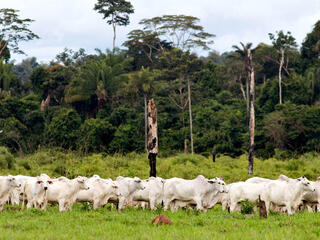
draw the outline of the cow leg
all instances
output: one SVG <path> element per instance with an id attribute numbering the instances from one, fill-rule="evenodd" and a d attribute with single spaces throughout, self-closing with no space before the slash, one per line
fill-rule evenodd
<path id="1" fill-rule="evenodd" d="M 93 208 L 95 211 L 98 207 L 99 209 L 100 204 L 99 203 L 99 199 L 94 199 L 93 202 Z"/>
<path id="2" fill-rule="evenodd" d="M 155 200 L 156 199 L 152 198 L 150 200 L 150 209 L 152 210 L 156 210 L 157 209 L 155 205 L 157 204 L 155 204 Z"/>
<path id="3" fill-rule="evenodd" d="M 288 215 L 292 215 L 293 213 L 292 212 L 292 208 L 290 203 L 286 203 L 286 207 L 288 214 Z"/>
<path id="4" fill-rule="evenodd" d="M 165 200 L 164 201 L 164 206 L 163 210 L 166 211 L 167 211 L 169 207 L 172 200 L 170 198 L 169 200 L 167 199 Z"/>
<path id="5" fill-rule="evenodd" d="M 124 208 L 125 202 L 125 198 L 121 197 L 120 199 L 119 197 L 119 203 L 118 210 L 123 210 Z"/>
<path id="6" fill-rule="evenodd" d="M 59 211 L 61 212 L 65 211 L 65 201 L 63 200 L 59 200 Z"/>
<path id="7" fill-rule="evenodd" d="M 307 206 L 308 212 L 313 212 L 313 209 L 309 204 L 305 205 Z"/>
<path id="8" fill-rule="evenodd" d="M 270 206 L 271 202 L 269 201 L 267 201 L 265 200 L 266 211 L 268 215 L 269 214 L 270 208 Z"/>
<path id="9" fill-rule="evenodd" d="M 195 201 L 197 205 L 196 208 L 199 210 L 203 211 L 203 208 L 201 198 L 197 197 L 199 198 L 195 198 L 194 201 Z"/>
<path id="10" fill-rule="evenodd" d="M 232 202 L 230 206 L 230 212 L 232 212 L 236 211 L 237 206 L 237 202 Z"/>

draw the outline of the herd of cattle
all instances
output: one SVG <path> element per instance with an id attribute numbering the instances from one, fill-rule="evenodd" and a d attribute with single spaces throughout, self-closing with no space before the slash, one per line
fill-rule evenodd
<path id="1" fill-rule="evenodd" d="M 221 204 L 223 209 L 233 212 L 241 210 L 241 201 L 247 200 L 254 203 L 260 198 L 265 202 L 267 213 L 271 210 L 293 214 L 299 209 L 307 207 L 310 212 L 319 210 L 320 184 L 320 178 L 315 182 L 310 181 L 305 177 L 294 179 L 281 175 L 275 180 L 258 177 L 254 177 L 244 181 L 232 183 L 227 185 L 222 178 L 216 178 L 208 179 L 201 175 L 191 180 L 187 180 L 179 178 L 164 179 L 157 177 L 142 180 L 136 177 L 132 178 L 118 176 L 115 181 L 111 179 L 104 179 L 97 175 L 90 177 L 78 177 L 72 180 L 65 177 L 51 178 L 44 173 L 37 177 L 19 175 L 15 176 L 0 176 L 0 208 L 2 212 L 4 204 L 22 204 L 22 210 L 26 202 L 28 208 L 40 208 L 44 210 L 48 204 L 57 203 L 60 211 L 71 210 L 74 203 L 79 202 L 89 202 L 93 204 L 93 210 L 102 207 L 109 202 L 117 204 L 119 211 L 129 206 L 135 207 L 140 206 L 144 209 L 148 207 L 155 211 L 158 204 L 163 204 L 164 209 L 174 211 L 180 208 L 195 208 L 204 211 L 212 208 L 217 204 Z"/>

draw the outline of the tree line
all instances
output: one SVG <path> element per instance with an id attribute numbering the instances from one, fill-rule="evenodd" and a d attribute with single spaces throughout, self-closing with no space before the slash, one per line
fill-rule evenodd
<path id="1" fill-rule="evenodd" d="M 132 5 L 122 0 L 99 0 L 94 9 L 103 15 L 113 27 L 114 35 L 113 49 L 104 51 L 97 49 L 94 54 L 87 54 L 84 49 L 72 50 L 67 48 L 47 64 L 39 64 L 35 57 L 27 58 L 18 64 L 9 61 L 11 52 L 23 53 L 18 44 L 21 41 L 28 41 L 39 37 L 27 29 L 33 20 L 27 19 L 19 19 L 18 12 L 12 9 L 1 9 L 0 17 L 0 105 L 0 144 L 9 147 L 11 151 L 27 153 L 36 151 L 40 147 L 58 147 L 80 151 L 84 153 L 98 152 L 113 153 L 117 152 L 146 151 L 147 101 L 153 97 L 158 109 L 159 153 L 166 154 L 179 151 L 192 152 L 208 155 L 213 147 L 217 153 L 235 156 L 248 152 L 252 162 L 254 155 L 263 158 L 275 156 L 282 159 L 306 152 L 319 151 L 320 143 L 320 63 L 319 59 L 320 47 L 320 20 L 315 24 L 312 31 L 307 34 L 299 49 L 292 33 L 281 30 L 274 33 L 269 33 L 270 43 L 261 43 L 254 47 L 251 43 L 240 43 L 229 51 L 221 54 L 212 50 L 214 35 L 205 31 L 197 17 L 182 15 L 165 15 L 139 21 L 141 28 L 130 32 L 126 41 L 122 43 L 122 49 L 115 47 L 116 26 L 125 26 L 129 24 L 128 14 L 135 12 Z M 207 50 L 208 56 L 198 56 L 194 51 L 198 48 Z M 19 30 L 8 25 L 8 21 L 24 24 Z"/>

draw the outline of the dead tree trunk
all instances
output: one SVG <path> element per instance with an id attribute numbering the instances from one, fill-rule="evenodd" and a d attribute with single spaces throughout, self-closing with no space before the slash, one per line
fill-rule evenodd
<path id="1" fill-rule="evenodd" d="M 46 99 L 47 100 L 42 100 L 40 108 L 42 112 L 46 110 L 49 106 L 50 104 L 50 98 L 51 100 L 50 95 L 49 93 Z"/>
<path id="2" fill-rule="evenodd" d="M 148 113 L 147 99 L 147 95 L 145 93 L 144 96 L 144 105 L 145 111 L 144 116 L 145 120 L 144 118 L 145 124 L 145 149 L 146 153 L 148 150 L 148 146 L 147 148 L 148 144 L 148 115 L 147 117 Z"/>
<path id="3" fill-rule="evenodd" d="M 281 56 L 279 66 L 279 104 L 282 104 L 282 70 L 284 62 L 284 49 L 281 49 L 280 52 L 281 52 Z"/>
<path id="4" fill-rule="evenodd" d="M 249 72 L 246 80 L 246 99 L 247 113 L 248 115 L 249 109 L 249 87 L 250 75 Z"/>
<path id="5" fill-rule="evenodd" d="M 191 90 L 190 83 L 190 79 L 188 76 L 188 95 L 189 111 L 189 115 L 190 131 L 190 141 L 191 149 L 191 153 L 194 154 L 193 138 L 192 129 L 193 126 L 192 121 L 192 117 L 191 100 Z"/>
<path id="6" fill-rule="evenodd" d="M 148 156 L 150 167 L 150 177 L 156 177 L 156 159 L 158 152 L 158 146 L 157 125 L 157 110 L 153 99 L 150 99 L 148 103 Z"/>
<path id="7" fill-rule="evenodd" d="M 249 161 L 248 172 L 249 174 L 253 174 L 254 153 L 254 141 L 255 121 L 254 98 L 255 92 L 254 69 L 252 65 L 252 56 L 251 51 L 252 50 L 248 49 L 247 54 L 248 60 L 248 64 L 247 68 L 248 70 L 248 74 L 250 77 L 250 86 L 249 107 L 249 118 L 250 116 L 249 123 L 249 149 L 248 154 L 249 152 L 248 161 Z"/>
<path id="8" fill-rule="evenodd" d="M 213 146 L 212 150 L 211 154 L 212 152 L 212 158 L 213 162 L 215 162 L 216 154 L 216 148 L 217 147 Z"/>

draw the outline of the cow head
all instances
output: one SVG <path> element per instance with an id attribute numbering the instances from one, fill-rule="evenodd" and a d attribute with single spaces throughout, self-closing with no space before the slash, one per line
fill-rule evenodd
<path id="1" fill-rule="evenodd" d="M 314 192 L 315 190 L 314 184 L 308 180 L 305 176 L 303 176 L 297 179 L 302 185 L 304 191 Z"/>
<path id="2" fill-rule="evenodd" d="M 133 179 L 135 186 L 137 190 L 144 190 L 145 188 L 145 187 L 140 178 L 136 177 L 133 178 Z"/>
<path id="3" fill-rule="evenodd" d="M 82 177 L 78 176 L 76 179 L 76 180 L 80 187 L 80 189 L 87 190 L 89 190 L 89 187 L 87 183 L 87 179 L 86 177 Z"/>
<path id="4" fill-rule="evenodd" d="M 208 183 L 213 184 L 214 184 L 214 185 L 220 193 L 227 193 L 228 191 L 226 187 L 226 185 L 224 181 L 220 178 L 216 178 L 218 177 L 211 179 L 208 180 Z"/>
<path id="5" fill-rule="evenodd" d="M 16 181 L 16 178 L 10 175 L 7 176 L 7 182 L 8 180 L 9 184 L 10 187 L 19 188 L 21 187 L 21 184 Z"/>

